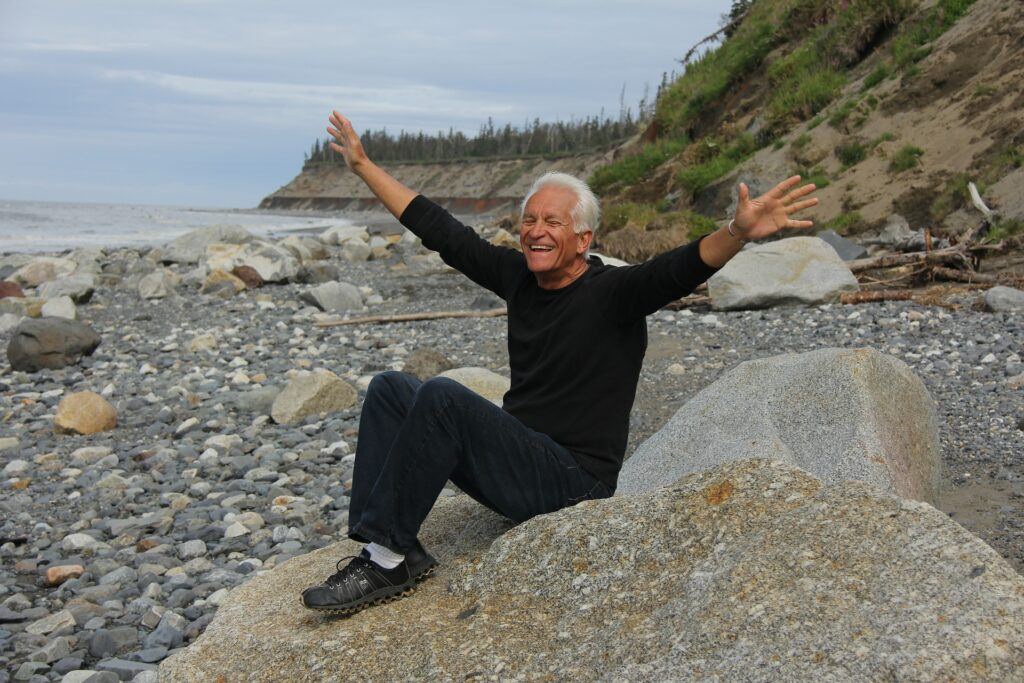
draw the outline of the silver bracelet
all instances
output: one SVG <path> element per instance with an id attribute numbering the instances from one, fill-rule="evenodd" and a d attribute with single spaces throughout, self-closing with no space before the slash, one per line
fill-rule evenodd
<path id="1" fill-rule="evenodd" d="M 731 219 L 727 227 L 727 230 L 730 235 L 731 236 L 739 241 L 743 244 L 748 244 L 749 240 L 739 237 L 733 230 L 733 226 L 735 219 Z"/>

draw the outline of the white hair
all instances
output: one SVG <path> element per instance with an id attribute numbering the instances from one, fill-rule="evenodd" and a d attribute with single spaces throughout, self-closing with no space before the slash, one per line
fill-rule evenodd
<path id="1" fill-rule="evenodd" d="M 600 209 L 599 202 L 587 183 L 576 177 L 565 173 L 552 171 L 544 174 L 535 181 L 521 204 L 521 219 L 524 214 L 527 204 L 535 193 L 547 186 L 563 187 L 573 191 L 577 198 L 577 202 L 571 213 L 575 233 L 580 234 L 588 230 L 596 234 L 600 218 Z M 589 248 L 584 257 L 589 257 Z"/>

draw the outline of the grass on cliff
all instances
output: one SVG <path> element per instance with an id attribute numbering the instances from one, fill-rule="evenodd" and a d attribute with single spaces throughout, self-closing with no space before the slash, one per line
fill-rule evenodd
<path id="1" fill-rule="evenodd" d="M 901 70 L 906 78 L 908 69 L 930 52 L 929 44 L 966 13 L 975 0 L 938 0 L 929 6 L 922 0 L 754 0 L 748 14 L 725 42 L 688 64 L 683 74 L 660 92 L 655 109 L 655 125 L 663 139 L 645 146 L 639 153 L 599 169 L 591 179 L 598 193 L 618 184 L 628 186 L 647 178 L 653 169 L 679 154 L 688 164 L 675 178 L 693 196 L 730 171 L 762 145 L 777 141 L 796 124 L 810 119 L 812 128 L 825 120 L 848 129 L 860 126 L 879 102 L 867 91 Z M 729 154 L 723 142 L 719 152 L 691 163 L 686 139 L 700 145 L 706 137 L 721 138 L 722 123 L 734 105 L 759 108 L 763 125 L 754 149 Z M 829 115 L 822 111 L 832 103 L 849 81 L 849 70 L 884 45 L 888 57 L 865 77 L 859 94 Z M 851 165 L 863 158 L 859 149 L 850 148 L 843 163 Z"/>
<path id="2" fill-rule="evenodd" d="M 594 192 L 601 193 L 617 183 L 634 184 L 645 178 L 652 170 L 677 154 L 688 144 L 688 140 L 684 137 L 662 139 L 643 147 L 638 153 L 626 156 L 600 168 L 592 175 L 589 182 Z"/>

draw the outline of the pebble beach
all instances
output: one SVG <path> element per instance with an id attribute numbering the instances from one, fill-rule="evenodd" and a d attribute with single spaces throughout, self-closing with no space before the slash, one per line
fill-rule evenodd
<path id="1" fill-rule="evenodd" d="M 74 313 L 103 340 L 93 354 L 61 369 L 29 372 L 0 368 L 0 671 L 0 683 L 7 680 L 60 680 L 71 670 L 107 671 L 115 680 L 155 680 L 158 662 L 202 633 L 226 593 L 259 572 L 344 537 L 360 405 L 370 377 L 386 369 L 435 374 L 440 368 L 481 367 L 508 376 L 503 317 L 435 320 L 319 327 L 340 315 L 312 304 L 305 294 L 318 280 L 272 284 L 230 293 L 222 286 L 201 290 L 189 264 L 167 266 L 181 280 L 157 299 L 140 295 L 138 280 L 160 268 L 146 248 L 95 250 L 96 290 Z M 724 312 L 701 308 L 659 312 L 649 319 L 649 346 L 631 421 L 628 455 L 689 399 L 742 361 L 827 347 L 873 348 L 901 359 L 921 378 L 938 407 L 943 465 L 941 509 L 993 547 L 1016 568 L 1024 571 L 1024 313 L 985 311 L 978 292 L 965 292 L 951 308 L 901 301 Z M 369 260 L 343 253 L 341 245 L 324 245 L 329 279 L 353 284 L 362 302 L 345 315 L 379 315 L 448 310 L 486 310 L 502 305 L 496 297 L 425 257 L 413 240 L 377 240 Z M 270 417 L 273 401 L 293 377 L 314 370 L 328 370 L 357 390 L 357 400 L 344 410 L 280 424 Z M 60 434 L 53 428 L 58 406 L 68 394 L 95 391 L 116 409 L 117 427 L 90 435 Z M 0 337 L 5 347 L 14 330 L 9 326 Z"/>

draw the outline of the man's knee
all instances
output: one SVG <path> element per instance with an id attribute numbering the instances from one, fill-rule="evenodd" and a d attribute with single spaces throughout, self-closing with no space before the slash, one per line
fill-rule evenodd
<path id="1" fill-rule="evenodd" d="M 367 388 L 367 395 L 388 392 L 401 385 L 408 382 L 410 376 L 405 373 L 397 371 L 385 371 L 375 375 L 371 380 Z"/>
<path id="2" fill-rule="evenodd" d="M 416 400 L 417 404 L 434 404 L 443 403 L 454 399 L 460 395 L 469 393 L 469 390 L 463 385 L 451 379 L 442 377 L 435 377 L 428 380 L 421 385 L 417 391 L 416 396 Z"/>

